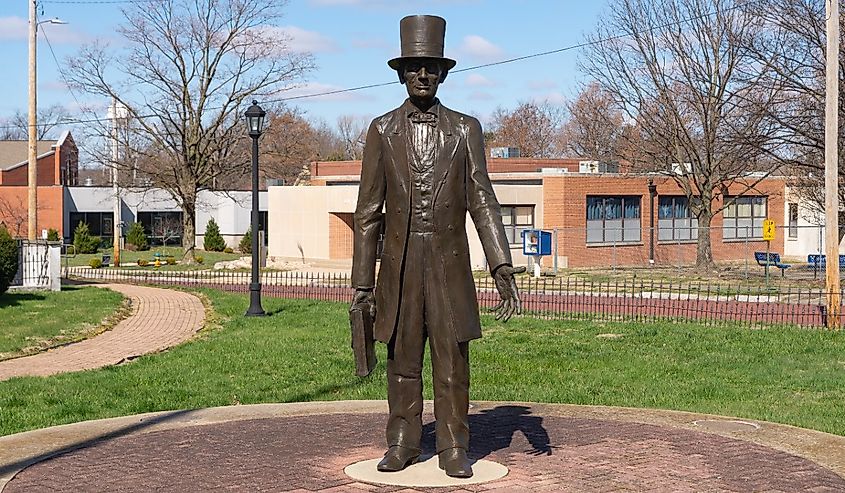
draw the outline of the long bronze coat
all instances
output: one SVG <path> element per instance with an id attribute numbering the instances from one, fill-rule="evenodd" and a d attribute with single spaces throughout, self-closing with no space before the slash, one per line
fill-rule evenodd
<path id="1" fill-rule="evenodd" d="M 469 250 L 465 227 L 466 213 L 470 214 L 477 230 L 491 271 L 503 264 L 511 264 L 511 257 L 501 218 L 500 208 L 487 173 L 481 126 L 475 118 L 451 110 L 438 103 L 431 109 L 438 114 L 436 154 L 433 177 L 433 210 L 435 258 L 442 259 L 444 299 L 450 302 L 445 312 L 451 314 L 450 322 L 459 342 L 480 338 L 481 332 L 476 293 L 470 265 Z M 414 106 L 407 100 L 402 106 L 373 120 L 367 133 L 357 207 L 354 217 L 354 247 L 352 277 L 353 286 L 357 288 L 375 288 L 376 305 L 375 338 L 386 343 L 390 340 L 396 327 L 400 305 L 400 288 L 403 282 L 423 282 L 415 279 L 402 279 L 411 210 L 411 196 L 414 192 L 408 156 L 410 145 L 406 121 Z M 377 245 L 382 218 L 385 224 L 384 245 L 377 285 L 375 281 L 375 266 Z"/>

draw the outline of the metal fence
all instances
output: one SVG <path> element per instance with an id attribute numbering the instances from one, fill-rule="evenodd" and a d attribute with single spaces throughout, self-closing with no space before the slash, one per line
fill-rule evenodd
<path id="1" fill-rule="evenodd" d="M 59 253 L 60 245 L 42 240 L 32 241 L 18 240 L 18 270 L 10 285 L 12 287 L 43 290 L 50 289 L 58 290 L 60 286 L 60 278 Z"/>
<path id="2" fill-rule="evenodd" d="M 679 270 L 696 265 L 699 230 L 686 224 L 682 226 L 641 226 L 638 222 L 629 227 L 608 226 L 597 230 L 596 226 L 550 229 L 553 235 L 551 256 L 542 259 L 543 270 L 556 272 L 566 268 L 583 269 L 601 268 L 652 267 Z M 769 271 L 772 275 L 805 279 L 823 278 L 823 268 L 808 261 L 809 256 L 824 254 L 824 226 L 808 225 L 777 226 L 774 240 L 767 244 L 762 238 L 762 221 L 755 220 L 754 225 L 716 226 L 709 228 L 712 257 L 716 263 L 732 267 L 735 273 L 747 279 L 764 274 L 765 267 L 757 262 L 755 253 L 768 251 L 779 256 L 782 264 L 790 265 L 783 271 L 776 267 Z M 525 261 L 533 265 L 533 258 Z"/>
<path id="3" fill-rule="evenodd" d="M 714 282 L 642 280 L 631 279 L 600 281 L 569 276 L 537 279 L 520 276 L 518 280 L 524 316 L 556 320 L 669 321 L 693 321 L 709 325 L 736 324 L 748 326 L 773 325 L 791 325 L 809 327 L 825 327 L 827 323 L 826 304 L 827 294 L 820 288 L 789 286 L 754 287 L 739 283 Z M 240 271 L 144 271 L 71 267 L 66 272 L 67 277 L 96 281 L 213 288 L 236 293 L 248 293 L 251 273 Z M 263 296 L 287 298 L 300 298 L 349 303 L 354 293 L 349 274 L 268 271 L 261 274 Z M 478 301 L 482 309 L 493 307 L 500 300 L 493 281 L 489 276 L 476 279 Z M 841 328 L 845 319 L 841 317 L 838 324 Z"/>

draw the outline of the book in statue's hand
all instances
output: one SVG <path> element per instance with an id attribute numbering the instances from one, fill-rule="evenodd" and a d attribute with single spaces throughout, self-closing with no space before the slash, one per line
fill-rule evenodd
<path id="1" fill-rule="evenodd" d="M 355 359 L 356 375 L 360 377 L 365 377 L 369 375 L 376 365 L 377 361 L 374 345 L 374 321 L 367 304 L 356 304 L 351 307 L 349 311 L 352 340 L 352 347 Z"/>

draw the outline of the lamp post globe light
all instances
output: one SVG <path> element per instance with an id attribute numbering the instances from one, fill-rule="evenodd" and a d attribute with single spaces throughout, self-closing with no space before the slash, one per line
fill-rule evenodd
<path id="1" fill-rule="evenodd" d="M 263 130 L 264 118 L 266 113 L 256 102 L 252 100 L 252 104 L 245 113 L 249 136 L 252 138 L 252 209 L 251 213 L 252 269 L 252 274 L 250 286 L 250 305 L 245 316 L 264 316 L 265 312 L 261 305 L 261 285 L 259 281 L 259 189 L 258 166 L 258 140 Z"/>

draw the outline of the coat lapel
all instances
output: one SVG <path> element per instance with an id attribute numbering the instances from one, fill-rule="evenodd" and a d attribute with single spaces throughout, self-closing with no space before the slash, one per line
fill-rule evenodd
<path id="1" fill-rule="evenodd" d="M 436 157 L 434 175 L 435 190 L 433 201 L 436 202 L 437 196 L 445 182 L 449 172 L 453 164 L 453 160 L 457 150 L 460 139 L 452 122 L 449 118 L 448 114 L 441 106 L 438 128 L 438 147 L 436 153 Z"/>
<path id="2" fill-rule="evenodd" d="M 408 194 L 410 183 L 410 172 L 407 152 L 406 137 L 404 130 L 403 119 L 402 117 L 403 111 L 401 107 L 395 113 L 393 119 L 386 132 L 386 136 L 395 170 L 406 194 Z"/>

